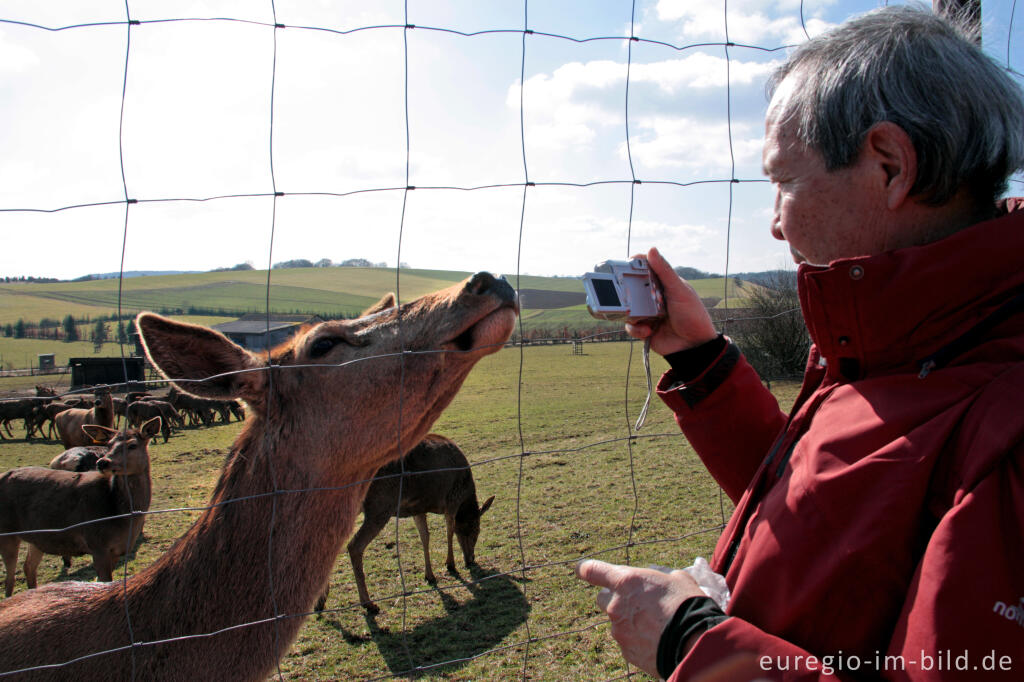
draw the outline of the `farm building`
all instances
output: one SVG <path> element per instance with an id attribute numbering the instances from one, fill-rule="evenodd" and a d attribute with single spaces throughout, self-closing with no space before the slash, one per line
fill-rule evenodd
<path id="1" fill-rule="evenodd" d="M 145 360 L 141 357 L 105 357 L 103 358 L 69 358 L 69 364 L 72 378 L 71 385 L 72 390 L 98 385 L 116 385 L 124 383 L 140 382 L 144 380 Z"/>
<path id="2" fill-rule="evenodd" d="M 304 325 L 325 321 L 318 315 L 295 315 L 273 314 L 269 316 L 261 313 L 252 313 L 241 317 L 234 321 L 215 325 L 211 328 L 220 332 L 239 345 L 250 350 L 262 350 L 273 347 L 287 340 Z"/>

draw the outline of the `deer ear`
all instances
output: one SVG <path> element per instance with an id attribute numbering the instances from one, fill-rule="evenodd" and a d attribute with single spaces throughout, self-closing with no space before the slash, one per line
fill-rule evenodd
<path id="1" fill-rule="evenodd" d="M 148 440 L 151 439 L 160 432 L 162 424 L 162 420 L 160 416 L 156 416 L 147 421 L 141 426 L 140 431 L 141 435 Z"/>
<path id="2" fill-rule="evenodd" d="M 81 425 L 82 430 L 91 438 L 94 443 L 99 444 L 106 444 L 118 431 L 104 426 L 93 424 Z"/>
<path id="3" fill-rule="evenodd" d="M 359 317 L 364 317 L 395 307 L 396 303 L 396 298 L 394 293 L 388 293 L 378 302 L 363 312 Z"/>
<path id="4" fill-rule="evenodd" d="M 241 398 L 255 399 L 264 393 L 265 373 L 257 370 L 265 366 L 254 355 L 239 346 L 220 333 L 204 327 L 175 321 L 152 313 L 141 313 L 135 321 L 147 356 L 156 368 L 182 391 L 201 397 L 220 399 Z"/>
<path id="5" fill-rule="evenodd" d="M 493 502 L 495 498 L 493 495 L 487 499 L 481 507 L 479 512 L 481 516 L 487 511 Z"/>

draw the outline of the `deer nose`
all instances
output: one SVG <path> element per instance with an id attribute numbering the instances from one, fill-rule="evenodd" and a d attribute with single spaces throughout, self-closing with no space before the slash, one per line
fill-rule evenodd
<path id="1" fill-rule="evenodd" d="M 509 301 L 515 301 L 515 291 L 504 277 L 496 277 L 488 272 L 479 272 L 471 277 L 466 287 L 469 292 L 476 295 L 483 295 L 488 294 L 493 295 L 502 300 Z"/>

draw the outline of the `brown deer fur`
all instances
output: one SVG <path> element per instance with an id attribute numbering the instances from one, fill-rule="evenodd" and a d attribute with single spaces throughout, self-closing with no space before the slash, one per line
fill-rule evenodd
<path id="1" fill-rule="evenodd" d="M 163 556 L 123 585 L 99 586 L 56 582 L 0 602 L 0 665 L 8 669 L 59 663 L 122 647 L 127 648 L 78 660 L 55 673 L 41 669 L 27 679 L 130 679 L 190 681 L 228 675 L 235 680 L 263 680 L 293 640 L 327 579 L 344 540 L 350 533 L 372 474 L 423 438 L 479 359 L 501 348 L 513 330 L 517 309 L 514 292 L 508 283 L 481 272 L 462 283 L 398 307 L 386 299 L 364 318 L 323 322 L 299 333 L 269 356 L 248 352 L 214 331 L 143 312 L 136 320 L 150 361 L 185 391 L 217 399 L 241 398 L 248 404 L 246 423 L 229 454 L 207 510 Z"/>
<path id="2" fill-rule="evenodd" d="M 0 476 L 0 534 L 0 550 L 6 570 L 5 595 L 10 598 L 15 584 L 15 570 L 20 542 L 24 540 L 30 545 L 24 567 L 28 588 L 35 588 L 37 567 L 44 553 L 65 556 L 91 554 L 98 578 L 110 582 L 115 563 L 133 545 L 143 526 L 145 516 L 109 518 L 149 509 L 151 493 L 148 441 L 160 429 L 159 418 L 146 423 L 141 430 L 97 435 L 111 438 L 105 453 L 97 462 L 97 471 L 78 473 L 41 467 L 23 467 L 11 470 Z M 110 431 L 98 425 L 85 425 L 84 429 Z M 32 532 L 46 529 L 64 529 L 57 532 Z"/>
<path id="3" fill-rule="evenodd" d="M 366 588 L 362 554 L 393 516 L 413 517 L 420 537 L 425 563 L 425 580 L 435 583 L 429 551 L 429 534 L 426 513 L 444 514 L 447 533 L 447 549 L 446 568 L 452 573 L 456 572 L 453 548 L 453 536 L 457 537 L 466 567 L 475 566 L 475 548 L 480 529 L 480 517 L 492 504 L 494 495 L 487 499 L 482 506 L 478 504 L 474 480 L 466 457 L 454 442 L 442 435 L 430 434 L 400 460 L 386 465 L 377 472 L 362 505 L 364 522 L 347 545 L 361 604 L 374 614 L 380 610 L 370 599 Z M 315 607 L 316 612 L 323 610 L 329 591 L 329 585 L 321 595 Z"/>
<path id="4" fill-rule="evenodd" d="M 97 391 L 93 405 L 90 409 L 74 408 L 62 411 L 53 418 L 65 449 L 77 446 L 87 446 L 95 443 L 81 427 L 91 424 L 112 428 L 114 424 L 114 416 L 112 394 L 108 391 Z"/>

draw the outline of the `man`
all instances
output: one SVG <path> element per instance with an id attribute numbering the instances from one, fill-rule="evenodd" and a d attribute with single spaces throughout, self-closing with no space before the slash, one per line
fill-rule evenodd
<path id="1" fill-rule="evenodd" d="M 604 589 L 597 596 L 626 659 L 653 675 L 679 680 L 699 677 L 718 665 L 736 663 L 722 679 L 781 678 L 1024 679 L 1024 212 L 993 208 L 1010 175 L 1024 165 L 1024 102 L 1016 84 L 953 26 L 920 8 L 901 6 L 871 12 L 801 46 L 772 78 L 763 157 L 765 172 L 778 189 L 771 233 L 787 243 L 799 267 L 800 302 L 813 342 L 802 388 L 789 416 L 783 413 L 734 344 L 717 334 L 698 298 L 654 248 L 648 258 L 663 285 L 668 317 L 656 325 L 636 320 L 626 328 L 670 361 L 658 390 L 695 450 L 737 506 L 711 561 L 733 593 L 725 613 L 706 597 L 690 576 L 584 560 L 576 569 L 581 578 Z"/>

